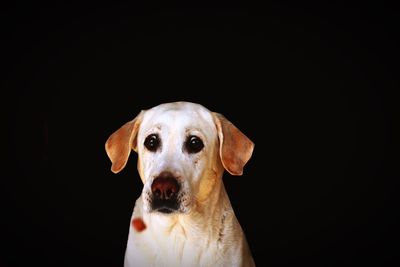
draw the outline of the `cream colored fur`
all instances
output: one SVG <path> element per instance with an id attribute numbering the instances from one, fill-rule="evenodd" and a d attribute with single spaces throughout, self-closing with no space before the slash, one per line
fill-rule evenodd
<path id="1" fill-rule="evenodd" d="M 138 170 L 144 185 L 142 193 L 136 202 L 132 218 L 142 218 L 146 226 L 145 231 L 137 232 L 131 224 L 125 256 L 125 267 L 137 266 L 142 267 L 158 266 L 173 267 L 182 266 L 186 267 L 215 266 L 255 266 L 245 236 L 235 215 L 224 187 L 222 178 L 224 169 L 233 175 L 242 175 L 243 167 L 250 158 L 254 145 L 250 140 L 222 115 L 210 111 L 201 105 L 187 102 L 176 102 L 163 104 L 142 112 L 133 120 L 127 123 L 114 133 L 106 142 L 106 151 L 112 162 L 112 171 L 116 173 L 123 169 L 133 148 L 138 154 Z M 171 214 L 165 214 L 151 210 L 151 185 L 155 177 L 166 170 L 178 178 L 181 185 L 180 206 L 179 211 Z M 188 135 L 196 135 L 204 142 L 204 148 L 198 153 L 193 154 L 185 153 L 183 145 Z M 143 143 L 146 137 L 156 132 L 161 138 L 161 149 L 156 153 L 146 150 Z"/>

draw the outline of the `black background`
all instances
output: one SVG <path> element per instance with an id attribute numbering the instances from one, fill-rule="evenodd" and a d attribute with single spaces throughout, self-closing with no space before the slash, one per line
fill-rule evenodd
<path id="1" fill-rule="evenodd" d="M 399 89 L 398 77 L 397 26 L 396 9 L 386 3 L 292 3 L 285 1 L 270 2 L 264 6 L 234 2 L 209 5 L 205 3 L 131 3 L 130 2 L 70 4 L 15 3 L 1 8 L 2 40 L 2 107 L 6 129 L 2 143 L 4 157 L 1 179 L 1 266 L 24 266 L 30 262 L 44 266 L 122 266 L 131 210 L 142 186 L 136 170 L 136 153 L 132 155 L 126 168 L 118 175 L 113 175 L 103 146 L 108 136 L 140 111 L 161 103 L 180 100 L 196 102 L 223 114 L 256 143 L 255 151 L 242 177 L 223 176 L 233 206 L 244 230 L 258 266 L 337 266 L 361 264 L 390 265 L 398 260 L 398 207 L 396 203 L 398 191 L 398 151 L 394 141 L 398 136 L 396 114 L 398 102 L 394 91 Z"/>

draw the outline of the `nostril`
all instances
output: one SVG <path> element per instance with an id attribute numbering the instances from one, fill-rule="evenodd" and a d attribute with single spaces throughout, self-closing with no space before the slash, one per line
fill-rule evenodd
<path id="1" fill-rule="evenodd" d="M 153 192 L 154 195 L 159 198 L 160 196 L 161 198 L 161 190 L 159 189 L 155 189 Z"/>
<path id="2" fill-rule="evenodd" d="M 174 193 L 172 189 L 167 189 L 166 194 L 165 195 L 166 199 L 170 199 L 173 195 Z"/>

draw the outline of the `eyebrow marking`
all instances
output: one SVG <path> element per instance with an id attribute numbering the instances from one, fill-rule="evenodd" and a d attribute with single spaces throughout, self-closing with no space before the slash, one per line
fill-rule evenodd
<path id="1" fill-rule="evenodd" d="M 148 135 L 161 132 L 162 126 L 161 124 L 157 124 L 153 126 L 147 130 L 146 129 L 145 136 L 149 136 Z"/>

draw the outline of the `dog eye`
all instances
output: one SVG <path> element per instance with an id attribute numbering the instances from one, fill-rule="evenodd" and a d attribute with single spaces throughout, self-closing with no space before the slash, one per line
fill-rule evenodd
<path id="1" fill-rule="evenodd" d="M 160 140 L 157 134 L 152 134 L 148 136 L 147 136 L 144 142 L 144 146 L 150 151 L 156 151 L 160 144 Z"/>
<path id="2" fill-rule="evenodd" d="M 204 146 L 203 142 L 202 141 L 199 137 L 195 136 L 189 136 L 185 144 L 185 146 L 188 152 L 191 153 L 196 153 L 200 151 L 201 151 Z"/>

